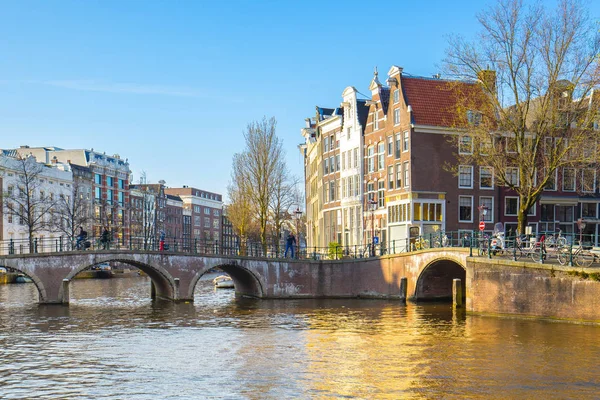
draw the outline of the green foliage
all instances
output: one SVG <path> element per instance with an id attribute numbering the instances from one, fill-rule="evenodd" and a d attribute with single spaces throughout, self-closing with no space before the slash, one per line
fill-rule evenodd
<path id="1" fill-rule="evenodd" d="M 343 250 L 339 243 L 335 242 L 330 242 L 328 245 L 328 257 L 331 259 L 338 259 L 338 260 L 342 258 Z"/>
<path id="2" fill-rule="evenodd" d="M 600 272 L 589 273 L 582 271 L 572 270 L 574 271 L 568 271 L 567 273 L 568 275 L 578 277 L 582 279 L 589 279 L 595 281 L 600 281 Z"/>

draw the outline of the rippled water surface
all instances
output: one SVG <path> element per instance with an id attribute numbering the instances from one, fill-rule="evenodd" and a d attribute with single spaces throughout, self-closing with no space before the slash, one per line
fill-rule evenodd
<path id="1" fill-rule="evenodd" d="M 150 282 L 147 277 L 104 280 L 76 280 L 71 283 L 71 303 L 69 307 L 36 305 L 37 292 L 33 284 L 0 285 L 0 399 L 325 399 L 329 398 L 396 399 L 479 398 L 483 399 L 530 398 L 600 398 L 600 327 L 540 321 L 469 316 L 455 312 L 447 305 L 402 305 L 396 302 L 369 300 L 309 300 L 265 301 L 235 298 L 232 290 L 214 290 L 210 280 L 201 280 L 196 290 L 195 303 L 177 304 L 150 301 Z"/>

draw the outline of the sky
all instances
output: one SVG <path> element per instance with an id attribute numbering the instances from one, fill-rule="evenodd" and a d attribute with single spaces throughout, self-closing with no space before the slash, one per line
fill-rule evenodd
<path id="1" fill-rule="evenodd" d="M 117 154 L 129 161 L 135 183 L 144 171 L 151 182 L 165 180 L 168 187 L 191 186 L 226 195 L 233 155 L 244 150 L 243 133 L 249 123 L 269 116 L 278 119 L 277 134 L 282 140 L 290 173 L 303 178 L 303 160 L 297 146 L 304 141 L 300 133 L 305 118 L 314 116 L 315 106 L 338 107 L 344 87 L 353 86 L 366 95 L 376 65 L 383 78 L 392 65 L 398 65 L 411 75 L 429 76 L 440 72 L 449 35 L 474 38 L 479 29 L 476 15 L 494 1 L 488 0 L 377 1 L 227 1 L 87 0 L 83 1 L 51 0 L 46 1 L 0 0 L 0 148 L 9 149 L 22 145 L 93 149 L 110 155 Z M 600 1 L 590 0 L 590 16 L 600 18 Z"/>

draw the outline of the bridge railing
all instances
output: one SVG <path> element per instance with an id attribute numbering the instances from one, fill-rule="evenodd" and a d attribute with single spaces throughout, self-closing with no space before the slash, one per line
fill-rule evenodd
<path id="1" fill-rule="evenodd" d="M 166 238 L 162 241 L 157 237 L 144 238 L 140 237 L 132 237 L 124 239 L 116 238 L 89 237 L 84 240 L 80 240 L 66 236 L 39 236 L 30 240 L 26 238 L 0 240 L 0 255 L 52 253 L 75 251 L 99 251 L 103 250 L 118 251 L 160 251 L 172 253 L 187 253 L 207 255 L 237 255 L 262 258 L 292 258 L 292 249 L 288 249 L 284 241 L 271 242 L 264 246 L 260 243 L 251 241 L 230 243 L 217 240 L 204 240 L 187 237 L 173 238 Z M 326 247 L 307 247 L 302 244 L 294 246 L 293 258 L 310 259 L 336 259 L 377 257 L 390 254 L 397 254 L 422 250 L 430 248 L 453 247 L 467 247 L 474 246 L 471 233 L 459 232 L 445 232 L 440 231 L 426 235 L 384 242 L 347 246 L 333 243 Z"/>

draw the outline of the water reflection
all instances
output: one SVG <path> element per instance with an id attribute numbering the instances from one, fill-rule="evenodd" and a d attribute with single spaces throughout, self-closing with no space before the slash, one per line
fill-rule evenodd
<path id="1" fill-rule="evenodd" d="M 151 302 L 149 278 L 140 278 L 72 281 L 70 306 L 37 306 L 37 290 L 32 284 L 0 286 L 0 381 L 2 398 L 96 398 L 115 399 L 184 398 L 280 399 L 285 398 L 526 398 L 542 396 L 546 398 L 594 398 L 600 386 L 597 378 L 600 353 L 596 340 L 600 327 L 525 320 L 476 317 L 440 304 L 417 305 L 375 300 L 311 300 L 265 301 L 235 297 L 232 290 L 215 290 L 209 278 L 199 282 L 193 303 Z"/>

